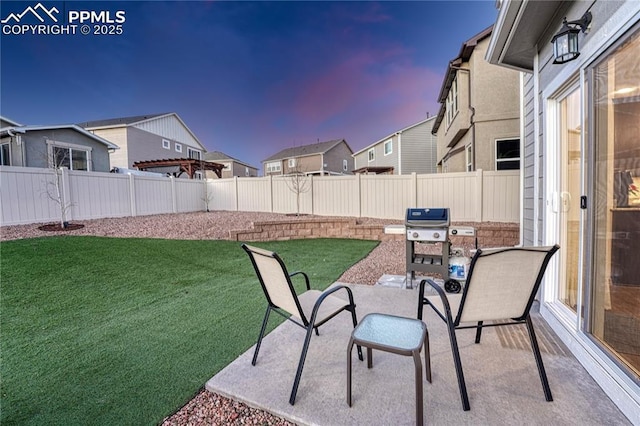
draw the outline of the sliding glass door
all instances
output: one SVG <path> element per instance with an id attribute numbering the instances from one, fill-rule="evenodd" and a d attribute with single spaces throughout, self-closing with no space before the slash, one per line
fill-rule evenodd
<path id="1" fill-rule="evenodd" d="M 640 373 L 640 125 L 640 30 L 625 37 L 588 70 L 589 87 L 592 92 L 593 170 L 589 183 L 593 194 L 592 231 L 591 279 L 587 290 L 590 301 L 585 331 L 591 335 L 630 371 L 637 381 Z"/>

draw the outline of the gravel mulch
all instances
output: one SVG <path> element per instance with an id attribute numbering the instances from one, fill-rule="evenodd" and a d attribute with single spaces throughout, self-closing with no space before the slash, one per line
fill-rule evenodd
<path id="1" fill-rule="evenodd" d="M 228 239 L 230 230 L 250 229 L 252 222 L 276 220 L 304 220 L 314 216 L 295 216 L 268 213 L 217 211 L 176 214 L 100 219 L 81 221 L 83 228 L 65 232 L 70 235 L 87 235 L 111 237 L 129 237 L 179 239 Z M 244 404 L 203 389 L 182 408 L 162 422 L 162 426 L 203 425 L 244 425 L 248 424 L 271 425 L 294 425 L 289 422 L 267 412 L 252 408 Z M 373 285 L 384 274 L 404 275 L 405 262 L 405 241 L 386 241 L 380 243 L 367 257 L 349 269 L 340 277 L 339 282 Z M 59 234 L 38 229 L 39 224 L 0 227 L 0 241 L 49 236 Z M 383 225 L 400 222 L 382 219 L 360 218 L 358 223 Z"/>

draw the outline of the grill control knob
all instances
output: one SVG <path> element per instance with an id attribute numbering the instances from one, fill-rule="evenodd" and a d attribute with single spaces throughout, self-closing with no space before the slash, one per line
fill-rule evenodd
<path id="1" fill-rule="evenodd" d="M 413 232 L 412 236 L 414 237 L 412 238 L 417 238 L 419 237 L 419 233 L 417 232 Z"/>
<path id="2" fill-rule="evenodd" d="M 436 239 L 440 238 L 440 234 L 438 232 L 434 232 L 433 237 L 435 239 Z"/>

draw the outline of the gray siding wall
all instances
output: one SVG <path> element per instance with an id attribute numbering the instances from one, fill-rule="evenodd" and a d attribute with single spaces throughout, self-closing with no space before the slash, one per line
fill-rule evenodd
<path id="1" fill-rule="evenodd" d="M 187 146 L 182 144 L 182 152 L 177 152 L 175 148 L 177 143 L 182 143 L 174 140 L 133 127 L 127 127 L 128 165 L 113 165 L 120 167 L 132 168 L 134 162 L 141 161 L 181 158 L 188 158 Z M 164 139 L 171 141 L 170 149 L 163 148 L 162 141 Z"/>
<path id="2" fill-rule="evenodd" d="M 198 150 L 202 150 L 202 146 L 200 144 L 194 137 L 174 115 L 168 115 L 170 116 L 155 119 L 134 125 L 135 127 L 146 132 L 159 135 L 164 138 L 173 140 Z"/>
<path id="3" fill-rule="evenodd" d="M 351 174 L 354 169 L 354 161 L 352 156 L 352 152 L 345 143 L 341 143 L 336 146 L 324 154 L 323 159 L 325 165 L 326 163 L 325 171 L 329 171 L 337 173 Z M 343 171 L 343 160 L 347 160 L 347 170 Z"/>
<path id="4" fill-rule="evenodd" d="M 246 173 L 246 168 L 248 167 L 249 171 L 249 173 L 248 177 L 254 177 L 258 176 L 257 169 L 250 167 L 246 166 L 242 164 L 236 162 L 232 162 L 233 174 L 235 176 L 243 177 L 247 176 Z"/>
<path id="5" fill-rule="evenodd" d="M 431 134 L 431 130 L 436 117 L 433 117 L 431 120 L 411 128 L 401 134 L 401 146 L 399 150 L 401 158 L 401 170 L 397 170 L 395 174 L 408 174 L 415 173 L 422 174 L 437 173 L 437 137 Z"/>
<path id="6" fill-rule="evenodd" d="M 110 163 L 108 149 L 105 145 L 71 129 L 57 129 L 55 130 L 42 130 L 30 131 L 22 135 L 22 146 L 25 147 L 26 166 L 33 167 L 45 168 L 49 167 L 48 162 L 48 151 L 45 139 L 60 142 L 83 146 L 91 148 L 91 171 L 106 172 L 110 171 Z M 19 148 L 14 143 L 12 146 L 12 157 L 19 157 Z"/>
<path id="7" fill-rule="evenodd" d="M 394 169 L 393 174 L 399 174 L 398 147 L 398 138 L 396 134 L 391 137 L 380 142 L 375 145 L 368 148 L 364 151 L 357 155 L 357 159 L 355 163 L 356 167 L 354 168 L 371 167 L 393 167 Z M 390 138 L 392 141 L 392 153 L 388 155 L 384 156 L 384 145 Z M 368 154 L 370 149 L 374 149 L 374 160 L 370 162 L 368 160 Z"/>
<path id="8" fill-rule="evenodd" d="M 534 245 L 534 224 L 535 192 L 534 187 L 536 183 L 534 180 L 535 162 L 535 130 L 534 121 L 535 117 L 534 112 L 534 79 L 532 74 L 525 74 L 523 81 L 524 88 L 523 93 L 523 102 L 524 106 L 523 117 L 523 126 L 524 130 L 523 141 L 524 150 L 521 154 L 521 167 L 523 175 L 523 200 L 522 239 L 524 245 Z"/>

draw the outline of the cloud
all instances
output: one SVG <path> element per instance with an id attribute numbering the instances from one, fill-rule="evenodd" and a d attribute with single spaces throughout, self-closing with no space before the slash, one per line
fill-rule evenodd
<path id="1" fill-rule="evenodd" d="M 271 87 L 267 96 L 269 107 L 257 120 L 271 130 L 288 129 L 290 136 L 300 138 L 304 135 L 333 134 L 329 137 L 347 137 L 346 133 L 361 135 L 364 140 L 352 141 L 357 144 L 371 143 L 387 134 L 425 118 L 427 112 L 435 116 L 436 100 L 442 77 L 428 68 L 415 65 L 406 49 L 397 46 L 384 49 L 363 49 L 352 55 L 340 55 L 343 59 L 329 64 L 314 73 L 280 82 Z M 376 136 L 371 136 L 377 132 L 384 132 Z M 367 142 L 366 138 L 377 138 Z M 306 143 L 315 142 L 315 138 Z"/>

